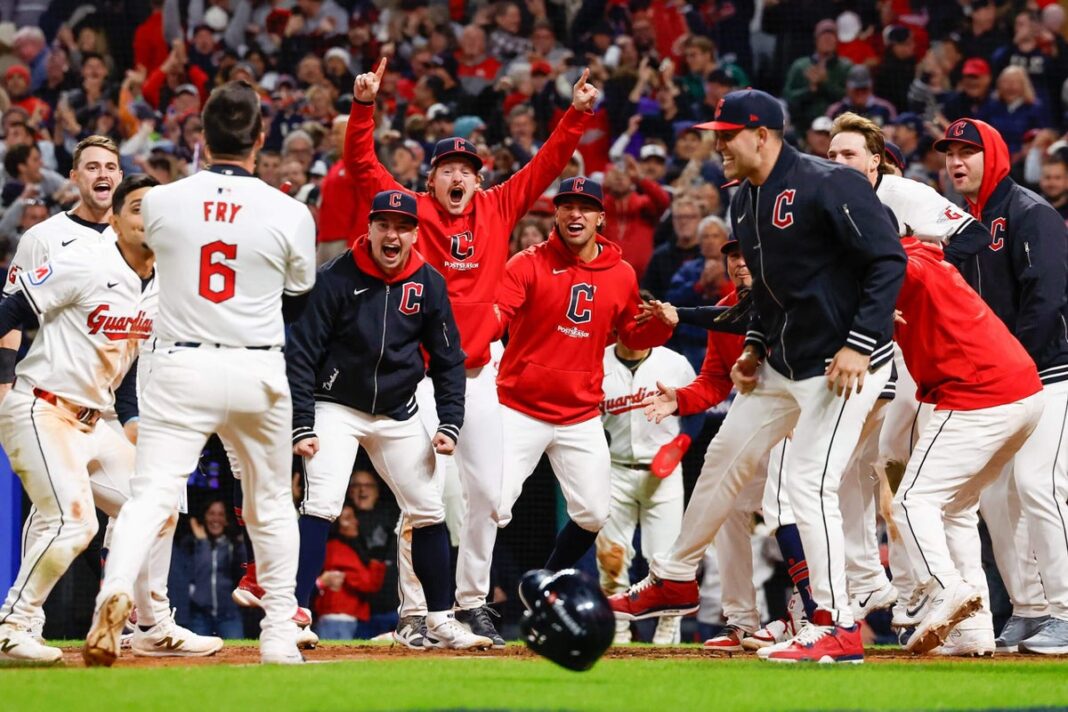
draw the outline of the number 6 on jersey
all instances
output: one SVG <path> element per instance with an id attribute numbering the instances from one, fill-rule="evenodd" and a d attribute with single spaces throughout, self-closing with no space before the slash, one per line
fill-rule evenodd
<path id="1" fill-rule="evenodd" d="M 202 246 L 200 253 L 200 264 L 199 295 L 205 299 L 217 304 L 231 299 L 235 293 L 236 273 L 234 269 L 225 264 L 224 260 L 232 260 L 236 258 L 238 246 L 217 240 Z"/>

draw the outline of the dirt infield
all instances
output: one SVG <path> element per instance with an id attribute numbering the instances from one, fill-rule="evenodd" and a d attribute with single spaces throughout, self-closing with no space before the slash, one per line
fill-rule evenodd
<path id="1" fill-rule="evenodd" d="M 537 659 L 536 655 L 524 646 L 512 644 L 503 650 L 458 652 L 446 650 L 413 651 L 398 645 L 378 644 L 344 645 L 330 643 L 304 653 L 309 663 L 369 660 L 394 660 L 404 658 L 490 658 Z M 136 657 L 127 651 L 114 666 L 143 668 L 200 665 L 238 665 L 259 664 L 258 647 L 251 645 L 229 645 L 216 655 L 204 658 L 160 658 Z M 701 659 L 720 664 L 757 659 L 751 653 L 730 655 L 710 653 L 698 646 L 655 647 L 651 646 L 612 647 L 606 654 L 606 659 L 646 659 L 653 660 L 684 659 L 688 660 Z M 919 663 L 952 662 L 993 665 L 1001 663 L 1018 663 L 1058 661 L 1068 661 L 1068 656 L 1046 656 L 1003 654 L 988 658 L 972 658 L 932 656 L 914 656 L 902 650 L 877 648 L 866 650 L 866 663 Z M 69 648 L 64 651 L 63 663 L 70 667 L 83 667 L 80 648 Z"/>

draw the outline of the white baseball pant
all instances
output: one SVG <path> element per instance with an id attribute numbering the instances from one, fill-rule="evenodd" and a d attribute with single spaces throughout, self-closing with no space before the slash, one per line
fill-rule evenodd
<path id="1" fill-rule="evenodd" d="M 845 539 L 845 557 L 847 588 L 853 594 L 879 590 L 889 582 L 881 560 L 877 529 L 878 500 L 879 480 L 874 470 L 879 454 L 879 438 L 888 404 L 892 401 L 878 400 L 874 406 L 864 424 L 858 445 L 844 474 L 839 493 Z"/>
<path id="2" fill-rule="evenodd" d="M 1016 491 L 1015 503 L 1029 535 L 1029 545 L 1019 550 L 1015 528 L 1001 528 L 995 532 L 999 519 L 996 513 L 991 514 L 996 528 L 991 530 L 992 539 L 997 535 L 994 551 L 999 570 L 1006 569 L 1009 578 L 1028 571 L 1028 564 L 1017 568 L 1019 559 L 1029 559 L 1033 552 L 1049 615 L 1068 621 L 1068 496 L 1068 445 L 1065 441 L 1068 418 L 1068 381 L 1045 386 L 1042 394 L 1046 407 L 1034 432 L 1013 458 L 1012 466 L 1002 476 L 1008 479 Z M 1033 594 L 1025 599 L 1028 590 L 1033 591 L 1035 580 L 1005 582 L 1011 595 L 1021 596 L 1021 607 L 1025 612 L 1041 607 L 1042 600 Z"/>
<path id="3" fill-rule="evenodd" d="M 1036 394 L 1014 403 L 971 411 L 935 411 L 911 457 L 893 506 L 895 520 L 902 533 L 912 571 L 922 584 L 934 578 L 943 588 L 963 580 L 985 591 L 985 578 L 980 575 L 977 523 L 977 510 L 981 491 L 995 479 L 1035 429 L 1043 410 L 1043 395 Z M 957 542 L 952 549 L 949 542 L 952 538 Z"/>
<path id="4" fill-rule="evenodd" d="M 0 436 L 10 461 L 34 506 L 24 528 L 22 565 L 0 611 L 0 623 L 10 622 L 29 628 L 33 619 L 43 617 L 43 606 L 50 592 L 74 560 L 88 545 L 98 530 L 95 507 L 114 517 L 130 495 L 130 479 L 134 469 L 134 446 L 101 420 L 91 427 L 77 421 L 71 413 L 33 396 L 25 387 L 18 386 L 0 403 Z M 156 529 L 158 536 L 143 536 L 151 548 L 151 554 L 139 572 L 132 592 L 144 625 L 153 625 L 161 615 L 168 614 L 166 585 L 176 518 L 168 516 Z"/>
<path id="5" fill-rule="evenodd" d="M 1040 617 L 1049 615 L 1050 610 L 1027 524 L 1022 515 L 1016 482 L 1012 476 L 1012 464 L 981 494 L 980 511 L 989 531 L 996 564 L 1016 615 L 1027 617 Z"/>
<path id="6" fill-rule="evenodd" d="M 135 574 L 147 555 L 148 544 L 143 532 L 159 530 L 171 512 L 211 433 L 218 433 L 232 449 L 240 468 L 244 499 L 243 516 L 254 546 L 258 581 L 265 591 L 261 639 L 295 640 L 296 630 L 292 617 L 297 605 L 294 594 L 299 536 L 291 488 L 292 451 L 291 446 L 292 409 L 283 353 L 235 348 L 158 348 L 142 392 L 135 476 L 131 482 L 132 498 L 120 513 L 98 604 L 114 593 L 130 591 Z"/>
<path id="7" fill-rule="evenodd" d="M 542 421 L 505 406 L 501 406 L 505 449 L 510 456 L 505 460 L 502 494 L 495 519 L 501 529 L 511 522 L 513 506 L 520 496 L 524 482 L 533 472 L 543 453 L 547 454 L 566 501 L 568 515 L 577 526 L 591 532 L 599 532 L 608 521 L 611 505 L 610 454 L 599 415 L 572 425 L 556 425 Z"/>
<path id="8" fill-rule="evenodd" d="M 851 626 L 853 621 L 845 585 L 843 527 L 837 492 L 842 475 L 857 444 L 865 420 L 891 373 L 888 365 L 866 376 L 864 390 L 846 399 L 831 392 L 823 375 L 793 382 L 765 364 L 760 367 L 758 384 L 752 392 L 736 397 L 720 429 L 710 445 L 701 474 L 684 517 L 682 533 L 669 552 L 655 557 L 650 568 L 655 575 L 670 580 L 693 580 L 703 552 L 730 513 L 739 491 L 755 474 L 761 460 L 775 444 L 793 432 L 786 485 L 808 561 L 813 597 L 819 607 L 830 612 L 841 626 Z"/>

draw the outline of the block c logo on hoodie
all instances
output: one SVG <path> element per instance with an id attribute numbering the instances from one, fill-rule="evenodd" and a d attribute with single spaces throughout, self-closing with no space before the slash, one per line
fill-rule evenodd
<path id="1" fill-rule="evenodd" d="M 572 284 L 567 314 L 567 318 L 573 323 L 578 324 L 584 324 L 592 321 L 592 306 L 595 290 L 593 286 L 587 283 Z"/>
<path id="2" fill-rule="evenodd" d="M 458 260 L 466 260 L 474 255 L 475 249 L 473 242 L 473 234 L 469 230 L 462 233 L 450 236 L 451 248 L 451 253 L 454 258 Z"/>

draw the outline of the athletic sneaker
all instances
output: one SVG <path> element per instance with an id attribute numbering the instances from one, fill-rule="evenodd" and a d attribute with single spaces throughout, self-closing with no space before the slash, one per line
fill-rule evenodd
<path id="1" fill-rule="evenodd" d="M 1068 654 L 1068 621 L 1051 617 L 1042 626 L 1037 633 L 1019 643 L 1018 650 L 1022 653 L 1049 655 L 1057 655 Z"/>
<path id="2" fill-rule="evenodd" d="M 672 581 L 661 579 L 650 573 L 646 578 L 630 587 L 627 591 L 609 597 L 610 606 L 618 619 L 633 620 L 664 616 L 684 616 L 696 612 L 699 607 L 699 588 L 696 580 L 686 581 Z"/>
<path id="3" fill-rule="evenodd" d="M 928 586 L 927 591 L 931 598 L 927 611 L 904 647 L 912 653 L 921 654 L 929 652 L 943 643 L 948 637 L 953 628 L 979 610 L 982 605 L 981 595 L 975 587 L 962 580 L 950 584 L 949 588 L 942 588 L 933 579 Z"/>
<path id="4" fill-rule="evenodd" d="M 995 642 L 997 652 L 1017 653 L 1019 643 L 1035 635 L 1050 618 L 1050 616 L 1028 617 L 1012 615 L 1006 622 Z"/>
<path id="5" fill-rule="evenodd" d="M 298 649 L 304 650 L 313 649 L 318 645 L 319 637 L 310 627 L 302 628 L 298 628 L 296 642 Z"/>
<path id="6" fill-rule="evenodd" d="M 46 620 L 43 616 L 39 616 L 31 618 L 28 633 L 39 643 L 44 645 L 45 641 L 43 634 L 43 630 Z"/>
<path id="7" fill-rule="evenodd" d="M 804 605 L 800 596 L 795 590 L 788 602 L 787 609 L 787 615 L 783 618 L 771 622 L 754 633 L 743 638 L 742 645 L 746 650 L 758 651 L 779 643 L 792 639 L 801 629 L 805 621 Z"/>
<path id="8" fill-rule="evenodd" d="M 651 642 L 655 645 L 676 645 L 681 643 L 681 618 L 677 616 L 664 616 L 659 619 Z"/>
<path id="9" fill-rule="evenodd" d="M 258 583 L 256 575 L 256 562 L 251 562 L 243 565 L 245 572 L 231 596 L 233 601 L 239 606 L 253 608 L 263 608 L 262 601 L 265 591 Z M 308 628 L 312 622 L 312 615 L 309 609 L 298 606 L 297 610 L 293 617 L 293 621 L 299 628 Z"/>
<path id="10" fill-rule="evenodd" d="M 434 626 L 428 625 L 427 636 L 425 640 L 426 647 L 435 648 L 464 650 L 477 649 L 488 649 L 493 647 L 493 641 L 488 637 L 474 634 L 468 628 L 457 621 L 452 613 L 450 613 Z"/>
<path id="11" fill-rule="evenodd" d="M 298 665 L 304 663 L 305 659 L 297 647 L 294 639 L 289 639 L 282 637 L 271 636 L 260 640 L 260 653 L 261 663 L 266 664 Z"/>
<path id="12" fill-rule="evenodd" d="M 632 637 L 631 624 L 629 620 L 619 619 L 615 619 L 615 631 L 613 641 L 613 645 L 625 645 L 632 642 Z"/>
<path id="13" fill-rule="evenodd" d="M 769 654 L 765 659 L 770 662 L 783 663 L 811 662 L 822 663 L 844 663 L 859 664 L 864 662 L 864 651 L 859 624 L 855 624 L 849 628 L 833 624 L 830 612 L 817 610 L 813 617 L 813 621 L 808 625 L 785 647 Z"/>
<path id="14" fill-rule="evenodd" d="M 417 615 L 413 615 L 400 618 L 396 627 L 392 634 L 393 640 L 403 646 L 415 650 L 424 650 L 427 632 L 425 616 Z"/>
<path id="15" fill-rule="evenodd" d="M 84 661 L 88 667 L 101 666 L 110 667 L 120 654 L 120 638 L 122 630 L 128 619 L 133 606 L 130 596 L 124 593 L 115 593 L 106 597 L 94 613 L 93 621 L 82 652 Z"/>
<path id="16" fill-rule="evenodd" d="M 897 602 L 897 591 L 888 580 L 882 587 L 876 590 L 860 592 L 850 594 L 849 601 L 856 621 L 862 621 L 873 612 L 890 608 Z"/>
<path id="17" fill-rule="evenodd" d="M 793 642 L 795 638 L 799 635 L 807 628 L 809 624 L 807 620 L 802 619 L 797 634 L 786 639 L 756 650 L 756 654 L 758 658 L 765 660 L 773 653 L 787 649 Z M 743 639 L 743 647 L 745 642 Z"/>
<path id="18" fill-rule="evenodd" d="M 467 626 L 474 635 L 489 639 L 494 649 L 502 649 L 506 646 L 506 642 L 497 630 L 493 622 L 492 617 L 500 618 L 500 614 L 488 606 L 484 605 L 477 608 L 455 610 L 455 617 L 458 622 Z"/>
<path id="19" fill-rule="evenodd" d="M 933 600 L 933 594 L 927 586 L 918 586 L 912 593 L 908 602 L 903 605 L 900 599 L 893 607 L 893 613 L 891 627 L 895 629 L 902 629 L 915 628 L 927 613 Z M 930 588 L 937 588 L 937 583 L 931 581 Z"/>
<path id="20" fill-rule="evenodd" d="M 30 664 L 53 664 L 62 660 L 62 651 L 58 648 L 46 645 L 36 639 L 30 630 L 11 623 L 0 625 L 0 661 L 13 663 Z"/>
<path id="21" fill-rule="evenodd" d="M 953 629 L 943 644 L 933 650 L 936 655 L 947 656 L 980 657 L 992 656 L 995 651 L 995 642 L 992 628 L 985 625 L 978 627 L 965 627 L 968 622 L 964 622 Z"/>
<path id="22" fill-rule="evenodd" d="M 223 641 L 220 637 L 198 635 L 187 629 L 176 624 L 172 617 L 169 616 L 146 631 L 137 626 L 132 636 L 131 649 L 134 655 L 146 657 L 203 657 L 213 655 L 223 648 Z"/>
<path id="23" fill-rule="evenodd" d="M 709 639 L 704 642 L 704 649 L 710 652 L 717 653 L 727 653 L 744 652 L 742 641 L 749 633 L 743 629 L 734 625 L 728 625 L 717 635 Z"/>

